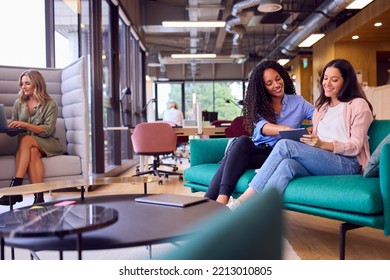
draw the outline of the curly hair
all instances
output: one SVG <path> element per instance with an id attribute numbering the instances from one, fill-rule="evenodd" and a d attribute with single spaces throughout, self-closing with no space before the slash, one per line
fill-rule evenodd
<path id="1" fill-rule="evenodd" d="M 344 82 L 342 87 L 337 94 L 337 99 L 343 102 L 348 102 L 356 98 L 363 98 L 367 102 L 371 112 L 373 112 L 373 108 L 371 104 L 368 100 L 364 92 L 357 79 L 356 72 L 351 63 L 344 59 L 335 59 L 327 63 L 322 72 L 320 80 L 320 84 L 322 85 L 324 78 L 325 72 L 327 68 L 332 67 L 337 68 L 340 72 L 343 78 Z M 325 92 L 323 86 L 321 86 L 320 95 L 315 104 L 318 109 L 325 104 L 330 104 L 331 98 L 325 96 Z"/>
<path id="2" fill-rule="evenodd" d="M 284 82 L 284 90 L 285 94 L 295 95 L 296 91 L 292 81 L 289 75 L 284 67 L 275 61 L 268 60 L 260 63 L 252 70 L 249 81 L 244 101 L 243 111 L 244 121 L 244 127 L 248 132 L 253 133 L 254 125 L 262 118 L 272 123 L 276 124 L 276 117 L 274 109 L 271 102 L 271 97 L 266 88 L 263 79 L 263 74 L 265 70 L 271 68 L 278 72 L 278 73 Z"/>

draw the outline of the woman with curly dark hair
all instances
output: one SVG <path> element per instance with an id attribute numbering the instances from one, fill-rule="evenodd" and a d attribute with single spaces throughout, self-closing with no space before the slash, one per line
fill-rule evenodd
<path id="1" fill-rule="evenodd" d="M 232 201 L 227 205 L 231 209 L 236 208 L 251 197 L 268 189 L 276 189 L 282 196 L 290 181 L 295 178 L 307 176 L 350 175 L 362 173 L 367 165 L 370 156 L 368 130 L 374 118 L 373 109 L 357 79 L 356 72 L 351 63 L 344 59 L 334 59 L 325 66 L 320 79 L 321 86 L 320 95 L 315 103 L 316 107 L 313 116 L 313 126 L 312 133 L 303 135 L 299 141 L 284 139 L 278 142 L 265 162 L 251 181 L 243 194 L 237 199 Z"/>
<path id="2" fill-rule="evenodd" d="M 272 150 L 272 148 L 280 138 L 279 131 L 300 127 L 302 123 L 306 118 L 311 120 L 314 110 L 314 106 L 307 101 L 301 96 L 296 94 L 294 85 L 287 72 L 280 64 L 274 61 L 263 61 L 257 65 L 251 73 L 243 107 L 244 125 L 247 131 L 252 133 L 252 137 L 242 136 L 233 139 L 228 146 L 224 157 L 221 162 L 219 167 L 209 185 L 205 196 L 224 204 L 227 204 L 239 178 L 248 169 L 253 169 L 260 168 Z"/>

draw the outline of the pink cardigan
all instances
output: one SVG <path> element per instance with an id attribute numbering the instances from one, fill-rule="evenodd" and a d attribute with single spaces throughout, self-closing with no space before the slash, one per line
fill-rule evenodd
<path id="1" fill-rule="evenodd" d="M 370 156 L 370 153 L 368 139 L 368 130 L 373 120 L 373 115 L 366 101 L 362 98 L 357 98 L 347 103 L 344 110 L 344 118 L 346 127 L 350 137 L 347 142 L 333 141 L 333 152 L 339 154 L 346 156 L 355 156 L 362 167 L 362 172 L 366 166 Z M 313 119 L 313 134 L 317 134 L 318 125 L 325 115 L 328 108 L 328 104 L 326 104 L 314 112 Z"/>

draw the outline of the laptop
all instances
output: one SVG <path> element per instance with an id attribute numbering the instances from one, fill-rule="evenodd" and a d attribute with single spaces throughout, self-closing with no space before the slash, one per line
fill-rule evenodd
<path id="1" fill-rule="evenodd" d="M 153 204 L 169 206 L 180 207 L 186 207 L 204 202 L 208 201 L 208 197 L 204 197 L 188 196 L 184 195 L 166 194 L 154 194 L 156 195 L 152 195 L 141 197 L 136 198 L 135 201 L 140 203 Z"/>
<path id="2" fill-rule="evenodd" d="M 8 126 L 8 122 L 6 116 L 5 108 L 4 104 L 0 104 L 0 132 L 3 133 L 8 133 L 13 134 L 26 131 L 25 129 L 15 128 L 9 128 Z"/>

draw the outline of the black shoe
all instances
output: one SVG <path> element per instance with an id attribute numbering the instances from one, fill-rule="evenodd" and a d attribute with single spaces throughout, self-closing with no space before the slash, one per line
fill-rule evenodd
<path id="1" fill-rule="evenodd" d="M 5 205 L 7 206 L 16 204 L 18 202 L 22 202 L 23 200 L 23 196 L 21 195 L 17 195 L 11 196 L 11 205 L 10 202 L 10 196 L 4 195 L 6 196 L 1 197 L 0 200 L 0 205 Z"/>
<path id="2" fill-rule="evenodd" d="M 4 195 L 6 196 L 1 197 L 0 200 L 0 205 L 12 205 L 16 204 L 18 202 L 22 202 L 23 200 L 23 196 L 21 195 L 17 195 L 11 196 L 11 204 L 10 203 L 10 196 Z M 22 185 L 23 181 L 23 178 L 15 177 L 14 176 L 11 180 L 9 188 L 10 187 L 18 186 Z"/>
<path id="3" fill-rule="evenodd" d="M 34 196 L 34 200 L 33 204 L 43 203 L 45 202 L 44 200 L 44 196 L 42 192 L 40 193 L 35 193 Z"/>

